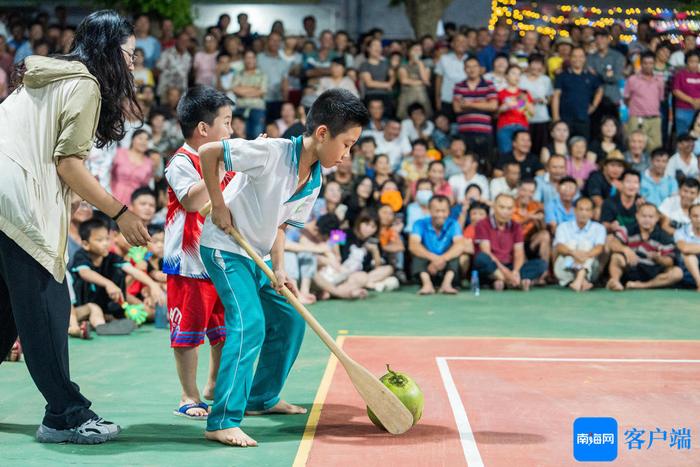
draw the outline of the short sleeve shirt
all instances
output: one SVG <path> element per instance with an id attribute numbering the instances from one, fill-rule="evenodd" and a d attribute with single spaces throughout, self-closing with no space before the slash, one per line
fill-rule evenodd
<path id="1" fill-rule="evenodd" d="M 517 161 L 512 152 L 510 152 L 499 158 L 497 166 L 498 169 L 502 170 L 506 164 L 513 162 L 518 162 L 521 169 L 521 179 L 530 178 L 535 178 L 537 172 L 544 169 L 542 164 L 537 156 L 529 153 L 523 161 Z"/>
<path id="2" fill-rule="evenodd" d="M 613 197 L 605 200 L 602 206 L 600 218 L 601 222 L 610 222 L 617 221 L 622 226 L 629 227 L 627 226 L 636 225 L 636 220 L 635 216 L 637 211 L 636 202 L 632 204 L 630 208 L 627 208 L 622 204 L 620 195 L 618 194 Z"/>
<path id="3" fill-rule="evenodd" d="M 294 137 L 291 141 L 279 138 L 261 138 L 251 141 L 238 138 L 222 141 L 225 167 L 227 171 L 235 171 L 236 175 L 223 192 L 225 202 L 231 212 L 238 229 L 260 256 L 267 257 L 276 238 L 278 227 L 286 224 L 299 228 L 303 228 L 321 189 L 321 165 L 318 161 L 311 165 L 309 180 L 297 191 L 299 167 L 304 137 Z M 209 215 L 204 224 L 200 241 L 201 245 L 209 248 L 222 250 L 248 257 L 247 253 L 224 232 L 212 223 Z"/>
<path id="4" fill-rule="evenodd" d="M 480 245 L 485 241 L 489 241 L 491 253 L 503 264 L 512 264 L 513 260 L 514 245 L 524 243 L 524 236 L 520 224 L 513 222 L 508 222 L 502 230 L 498 228 L 494 218 L 491 216 L 476 224 L 475 231 L 476 229 L 475 241 L 479 251 L 481 251 Z"/>
<path id="5" fill-rule="evenodd" d="M 561 91 L 560 112 L 562 119 L 567 120 L 576 120 L 580 121 L 589 119 L 588 108 L 591 103 L 596 92 L 601 84 L 600 80 L 597 76 L 585 71 L 578 74 L 566 69 L 555 78 L 554 88 Z"/>
<path id="6" fill-rule="evenodd" d="M 458 224 L 454 219 L 448 218 L 442 228 L 438 232 L 433 225 L 431 216 L 417 220 L 414 224 L 410 235 L 420 237 L 422 245 L 429 251 L 434 254 L 441 255 L 448 251 L 453 244 L 455 237 L 461 237 L 460 229 Z"/>

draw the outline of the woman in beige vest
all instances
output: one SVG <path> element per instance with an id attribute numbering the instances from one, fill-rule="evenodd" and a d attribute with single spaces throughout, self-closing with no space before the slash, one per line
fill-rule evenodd
<path id="1" fill-rule="evenodd" d="M 144 245 L 150 237 L 138 218 L 103 189 L 85 167 L 84 161 L 94 141 L 100 147 L 123 138 L 125 114 L 139 114 L 132 76 L 135 41 L 132 25 L 113 11 L 98 11 L 86 17 L 79 26 L 70 53 L 52 58 L 31 56 L 17 67 L 14 84 L 18 87 L 0 106 L 0 358 L 6 355 L 19 334 L 30 375 L 47 402 L 45 415 L 36 435 L 40 442 L 102 443 L 116 437 L 120 430 L 118 426 L 99 417 L 89 409 L 91 404 L 70 379 L 68 357 L 67 330 L 71 305 L 65 278 L 67 258 L 66 250 L 73 192 L 114 219 L 127 240 L 133 245 Z"/>

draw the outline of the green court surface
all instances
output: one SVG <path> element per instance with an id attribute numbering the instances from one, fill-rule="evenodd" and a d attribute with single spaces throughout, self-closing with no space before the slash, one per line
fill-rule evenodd
<path id="1" fill-rule="evenodd" d="M 24 364 L 4 363 L 0 366 L 0 466 L 118 465 L 290 466 L 294 461 L 309 415 L 247 418 L 242 427 L 261 443 L 258 448 L 239 449 L 226 447 L 206 441 L 202 435 L 204 423 L 177 418 L 171 414 L 179 398 L 179 388 L 167 331 L 147 326 L 128 337 L 97 337 L 91 341 L 70 340 L 72 375 L 99 414 L 122 425 L 124 430 L 117 440 L 100 446 L 42 445 L 35 442 L 33 436 L 42 415 L 44 402 L 29 377 Z M 332 335 L 474 336 L 656 340 L 700 340 L 700 295 L 693 292 L 669 290 L 614 293 L 601 290 L 583 294 L 552 288 L 525 293 L 484 291 L 479 298 L 465 292 L 453 297 L 416 297 L 414 287 L 398 292 L 372 295 L 362 302 L 331 301 L 312 306 L 311 310 Z M 311 408 L 330 353 L 309 329 L 300 354 L 283 394 L 288 401 Z M 204 383 L 208 358 L 201 358 L 199 380 Z M 389 362 L 400 370 L 402 361 Z M 209 349 L 204 345 L 202 357 Z"/>

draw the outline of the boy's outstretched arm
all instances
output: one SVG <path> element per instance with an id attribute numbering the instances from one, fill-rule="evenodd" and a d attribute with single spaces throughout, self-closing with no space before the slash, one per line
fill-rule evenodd
<path id="1" fill-rule="evenodd" d="M 218 227 L 223 230 L 233 227 L 232 217 L 224 199 L 219 180 L 219 165 L 223 158 L 223 143 L 218 141 L 204 144 L 199 150 L 202 173 L 212 207 L 211 212 L 212 221 Z"/>

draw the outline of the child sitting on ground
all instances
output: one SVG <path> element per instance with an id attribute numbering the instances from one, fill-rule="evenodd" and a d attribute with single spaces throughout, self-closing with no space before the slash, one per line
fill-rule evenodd
<path id="1" fill-rule="evenodd" d="M 146 228 L 151 224 L 156 213 L 156 208 L 157 204 L 156 193 L 148 187 L 144 186 L 137 189 L 131 194 L 131 209 L 141 220 Z M 131 247 L 121 234 L 118 234 L 115 239 L 116 253 L 122 257 L 126 257 L 130 251 Z"/>
<path id="2" fill-rule="evenodd" d="M 407 283 L 407 278 L 404 269 L 404 260 L 405 244 L 401 233 L 404 227 L 402 213 L 394 213 L 394 209 L 389 205 L 383 204 L 378 208 L 379 230 L 379 241 L 382 254 L 389 265 L 393 266 L 400 283 Z"/>
<path id="3" fill-rule="evenodd" d="M 94 304 L 98 306 L 107 319 L 127 317 L 134 320 L 138 324 L 142 324 L 148 316 L 146 310 L 131 307 L 126 313 L 123 304 L 140 305 L 141 301 L 132 296 L 127 296 L 125 292 L 127 275 L 132 277 L 146 284 L 149 289 L 151 297 L 155 303 L 165 303 L 165 297 L 158 284 L 154 281 L 144 272 L 136 268 L 120 256 L 109 251 L 110 238 L 107 226 L 100 219 L 91 219 L 80 224 L 79 231 L 82 245 L 82 249 L 76 253 L 70 268 L 73 280 L 77 308 L 89 304 Z M 86 309 L 88 318 L 92 313 Z"/>

